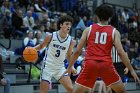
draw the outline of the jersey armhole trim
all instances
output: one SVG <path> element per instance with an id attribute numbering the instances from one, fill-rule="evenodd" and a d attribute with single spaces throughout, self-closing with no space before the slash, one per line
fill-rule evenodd
<path id="1" fill-rule="evenodd" d="M 48 48 L 50 43 L 51 43 L 53 36 L 53 32 L 50 40 L 47 46 L 45 47 Z"/>
<path id="2" fill-rule="evenodd" d="M 114 28 L 112 33 L 112 37 L 113 43 L 114 45 L 115 35 L 116 28 Z"/>
<path id="3" fill-rule="evenodd" d="M 90 25 L 90 31 L 89 29 L 87 40 L 88 40 L 90 33 L 92 29 L 92 25 Z"/>

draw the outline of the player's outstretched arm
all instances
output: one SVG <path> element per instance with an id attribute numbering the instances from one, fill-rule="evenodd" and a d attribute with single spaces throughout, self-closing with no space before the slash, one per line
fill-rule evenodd
<path id="1" fill-rule="evenodd" d="M 117 50 L 118 54 L 120 57 L 124 65 L 128 68 L 131 73 L 132 77 L 133 75 L 134 80 L 139 82 L 140 84 L 140 81 L 132 66 L 129 59 L 122 46 L 120 38 L 120 34 L 116 29 L 114 36 L 114 43 L 115 47 Z"/>
<path id="2" fill-rule="evenodd" d="M 79 56 L 81 52 L 83 47 L 85 46 L 87 39 L 88 33 L 90 29 L 89 27 L 87 28 L 83 31 L 83 32 L 82 36 L 79 42 L 78 43 L 78 44 L 75 50 L 74 49 L 74 53 L 71 55 L 70 59 L 70 63 L 67 70 L 68 70 L 69 73 L 71 69 L 74 64 Z"/>
<path id="3" fill-rule="evenodd" d="M 69 64 L 70 60 L 70 56 L 72 55 L 72 51 L 74 47 L 74 46 L 76 43 L 76 41 L 75 40 L 71 40 L 70 46 L 67 53 L 67 59 Z M 74 74 L 76 74 L 77 73 L 75 68 L 74 67 L 73 65 L 71 72 Z"/>

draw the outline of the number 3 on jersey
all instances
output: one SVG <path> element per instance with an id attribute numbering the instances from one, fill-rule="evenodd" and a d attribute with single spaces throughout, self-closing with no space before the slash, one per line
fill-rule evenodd
<path id="1" fill-rule="evenodd" d="M 60 56 L 60 50 L 56 50 L 56 52 L 55 56 L 58 57 Z"/>
<path id="2" fill-rule="evenodd" d="M 106 44 L 107 37 L 107 33 L 106 32 L 100 33 L 101 32 L 96 32 L 95 43 L 98 44 Z"/>

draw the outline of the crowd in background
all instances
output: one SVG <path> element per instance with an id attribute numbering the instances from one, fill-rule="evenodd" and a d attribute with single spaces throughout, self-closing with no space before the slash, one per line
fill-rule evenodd
<path id="1" fill-rule="evenodd" d="M 96 22 L 95 16 L 88 7 L 88 5 L 80 0 L 0 0 L 0 32 L 4 33 L 2 38 L 23 39 L 23 47 L 19 49 L 14 50 L 16 55 L 22 55 L 22 52 L 26 46 L 34 46 L 37 44 L 41 43 L 46 36 L 46 35 L 55 31 L 57 31 L 57 21 L 60 16 L 65 15 L 71 15 L 74 19 L 73 27 L 72 28 L 70 34 L 78 41 L 80 38 L 82 31 L 88 26 Z M 137 63 L 139 68 L 140 70 L 140 19 L 140 15 L 136 9 L 120 8 L 115 7 L 117 6 L 113 6 L 114 10 L 114 15 L 110 21 L 110 24 L 117 28 L 120 32 L 123 45 L 124 48 L 128 55 L 130 59 L 136 59 L 136 61 L 139 61 L 139 63 Z M 43 50 L 39 53 L 43 54 Z"/>
<path id="2" fill-rule="evenodd" d="M 95 16 L 89 8 L 86 2 L 83 2 L 83 0 L 0 0 L 0 38 L 13 39 L 18 39 L 23 40 L 23 46 L 15 50 L 13 50 L 15 55 L 22 55 L 23 49 L 27 46 L 31 46 L 33 47 L 38 44 L 41 43 L 46 36 L 47 35 L 53 32 L 58 30 L 57 25 L 57 21 L 61 15 L 70 15 L 73 17 L 74 21 L 72 28 L 70 32 L 70 34 L 75 38 L 78 44 L 78 42 L 84 29 L 92 24 L 96 23 L 96 18 Z M 114 15 L 110 21 L 110 24 L 114 26 L 120 33 L 123 46 L 131 61 L 133 66 L 136 70 L 140 70 L 140 18 L 140 14 L 139 14 L 137 9 L 133 9 L 122 7 L 118 7 L 113 5 L 114 11 Z M 79 74 L 81 69 L 81 68 L 85 51 L 85 49 L 83 49 L 83 50 L 77 61 L 74 65 L 78 72 Z M 46 49 L 42 49 L 39 53 L 40 58 L 37 63 L 44 59 L 43 58 Z M 7 78 L 6 77 L 7 82 L 6 86 L 5 91 L 9 91 L 10 82 L 9 82 Z M 36 79 L 40 78 L 39 77 L 39 73 L 38 75 L 34 75 L 34 73 L 31 74 L 36 77 L 32 77 Z M 74 82 L 78 75 L 70 77 L 73 80 Z M 64 60 L 66 68 L 68 65 L 67 60 Z M 35 69 L 33 66 L 32 73 Z M 3 73 L 3 70 L 1 70 L 0 73 Z M 2 58 L 0 63 L 1 65 L 2 63 Z M 0 56 L 4 56 L 1 54 L 0 52 Z M 19 63 L 18 66 L 20 66 Z M 10 92 L 5 92 L 8 93 Z"/>

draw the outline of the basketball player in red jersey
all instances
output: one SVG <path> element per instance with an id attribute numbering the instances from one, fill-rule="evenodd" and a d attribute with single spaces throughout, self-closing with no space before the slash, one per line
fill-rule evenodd
<path id="1" fill-rule="evenodd" d="M 86 89 L 92 89 L 97 77 L 101 77 L 105 84 L 110 87 L 117 93 L 126 93 L 124 85 L 121 80 L 121 79 L 114 66 L 113 65 L 111 54 L 112 46 L 115 46 L 120 57 L 123 63 L 129 70 L 135 81 L 138 81 L 140 84 L 140 81 L 137 75 L 131 65 L 128 57 L 124 51 L 120 40 L 120 36 L 119 31 L 116 30 L 113 26 L 109 25 L 108 24 L 108 23 L 110 19 L 113 15 L 113 8 L 107 5 L 102 5 L 98 7 L 97 8 L 95 12 L 98 22 L 97 24 L 94 24 L 89 27 L 86 28 L 83 33 L 78 45 L 77 46 L 73 54 L 72 54 L 70 63 L 68 68 L 66 72 L 64 73 L 70 73 L 71 71 L 71 69 L 74 63 L 78 57 L 83 47 L 87 44 L 87 48 L 86 49 L 84 65 L 82 70 L 79 76 L 76 81 L 76 88 L 74 91 L 74 93 L 85 93 Z"/>

